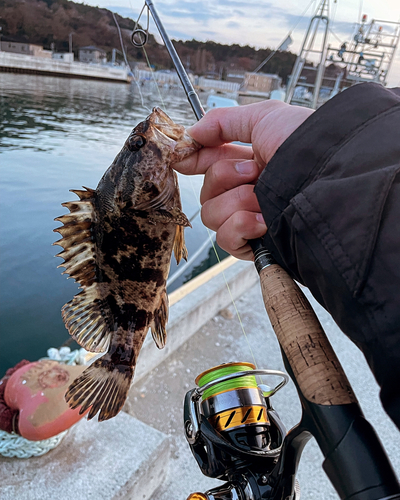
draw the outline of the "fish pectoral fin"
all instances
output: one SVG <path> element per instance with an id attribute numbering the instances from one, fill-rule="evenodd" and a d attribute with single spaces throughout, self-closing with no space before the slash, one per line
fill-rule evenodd
<path id="1" fill-rule="evenodd" d="M 166 184 L 164 188 L 160 190 L 156 183 L 145 182 L 142 186 L 142 196 L 146 197 L 147 192 L 150 198 L 150 199 L 134 204 L 134 209 L 139 210 L 147 211 L 161 209 L 165 209 L 169 204 L 176 194 L 178 188 L 177 186 L 177 182 L 174 176 L 170 175 L 167 179 Z M 152 195 L 152 191 L 159 191 L 156 196 Z"/>
<path id="2" fill-rule="evenodd" d="M 165 347 L 167 335 L 166 326 L 168 319 L 169 306 L 168 305 L 168 297 L 165 289 L 162 295 L 159 308 L 155 311 L 154 315 L 154 319 L 151 328 L 152 336 L 158 348 L 161 349 Z"/>
<path id="3" fill-rule="evenodd" d="M 174 240 L 173 249 L 175 257 L 177 264 L 179 264 L 179 263 L 182 258 L 187 261 L 188 256 L 188 252 L 185 244 L 184 235 L 184 227 L 181 225 L 177 225 L 176 228 L 175 238 Z"/>
<path id="4" fill-rule="evenodd" d="M 133 376 L 134 367 L 125 365 L 117 365 L 113 362 L 108 352 L 103 357 L 97 360 L 93 363 L 83 372 L 81 376 L 74 380 L 68 389 L 65 398 L 70 407 L 73 409 L 80 407 L 79 413 L 82 414 L 91 408 L 88 414 L 88 419 L 92 418 L 100 411 L 98 420 L 103 421 L 111 418 L 117 415 L 122 408 L 126 400 Z"/>

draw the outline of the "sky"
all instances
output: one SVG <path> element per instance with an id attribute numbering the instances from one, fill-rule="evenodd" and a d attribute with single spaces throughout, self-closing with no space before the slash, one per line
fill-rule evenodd
<path id="1" fill-rule="evenodd" d="M 311 17 L 319 3 L 320 0 L 159 0 L 154 0 L 154 4 L 170 38 L 186 40 L 195 39 L 201 41 L 211 40 L 219 43 L 249 45 L 258 48 L 277 48 L 291 30 L 293 43 L 288 49 L 296 53 L 300 50 L 303 39 Z M 349 41 L 354 31 L 355 23 L 359 21 L 361 14 L 366 14 L 369 20 L 375 19 L 395 22 L 400 20 L 400 0 L 339 0 L 335 3 L 330 0 L 330 9 L 331 29 L 335 35 L 330 34 L 330 42 L 332 46 L 339 46 L 341 41 Z M 85 0 L 85 4 L 107 8 L 124 16 L 136 20 L 144 4 L 143 0 Z M 388 86 L 400 86 L 400 47 L 396 53 L 388 79 Z M 152 21 L 149 30 L 159 40 L 157 29 Z"/>

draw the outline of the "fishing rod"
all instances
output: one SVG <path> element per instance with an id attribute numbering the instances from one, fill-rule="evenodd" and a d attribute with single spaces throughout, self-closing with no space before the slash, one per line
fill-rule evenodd
<path id="1" fill-rule="evenodd" d="M 282 351 L 285 367 L 295 385 L 302 404 L 303 413 L 300 422 L 287 433 L 270 399 L 287 381 L 287 375 L 282 372 L 267 370 L 255 370 L 255 366 L 248 363 L 231 363 L 212 368 L 195 378 L 197 386 L 186 394 L 184 405 L 184 425 L 186 439 L 203 474 L 227 482 L 205 493 L 193 493 L 187 500 L 299 500 L 300 494 L 295 478 L 302 450 L 310 438 L 314 436 L 325 458 L 323 467 L 341 500 L 400 500 L 400 486 L 386 453 L 373 428 L 364 416 L 342 367 L 316 315 L 306 297 L 287 272 L 280 267 L 260 239 L 249 241 L 254 254 L 254 263 L 259 275 L 264 304 Z M 187 74 L 162 24 L 152 0 L 145 0 L 172 60 L 197 120 L 204 116 L 204 111 Z M 284 380 L 273 389 L 262 384 L 258 386 L 253 375 L 261 373 L 280 377 Z M 148 36 L 138 25 L 141 13 L 132 34 L 133 45 L 143 46 Z"/>
<path id="2" fill-rule="evenodd" d="M 197 94 L 194 89 L 192 84 L 176 51 L 159 17 L 152 0 L 145 0 L 145 4 L 152 15 L 153 19 L 171 58 L 189 102 L 197 119 L 199 120 L 203 117 L 205 113 Z M 132 43 L 137 47 L 142 47 L 147 42 L 148 34 L 138 27 L 138 23 L 143 10 L 142 9 L 131 36 Z"/>

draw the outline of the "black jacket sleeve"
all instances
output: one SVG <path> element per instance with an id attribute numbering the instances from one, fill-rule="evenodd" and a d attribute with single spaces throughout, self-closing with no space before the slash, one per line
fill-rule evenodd
<path id="1" fill-rule="evenodd" d="M 263 242 L 279 263 L 297 280 L 309 288 L 314 296 L 331 314 L 338 325 L 362 350 L 381 388 L 381 398 L 384 408 L 400 429 L 400 89 L 388 90 L 377 84 L 367 83 L 349 88 L 329 101 L 308 118 L 281 146 L 262 173 L 255 189 L 268 230 Z"/>

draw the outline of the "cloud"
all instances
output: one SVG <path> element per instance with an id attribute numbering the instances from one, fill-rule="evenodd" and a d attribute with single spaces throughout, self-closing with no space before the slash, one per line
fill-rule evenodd
<path id="1" fill-rule="evenodd" d="M 241 28 L 241 24 L 237 22 L 233 21 L 229 21 L 231 22 L 226 23 L 226 27 L 232 29 L 239 29 Z"/>

